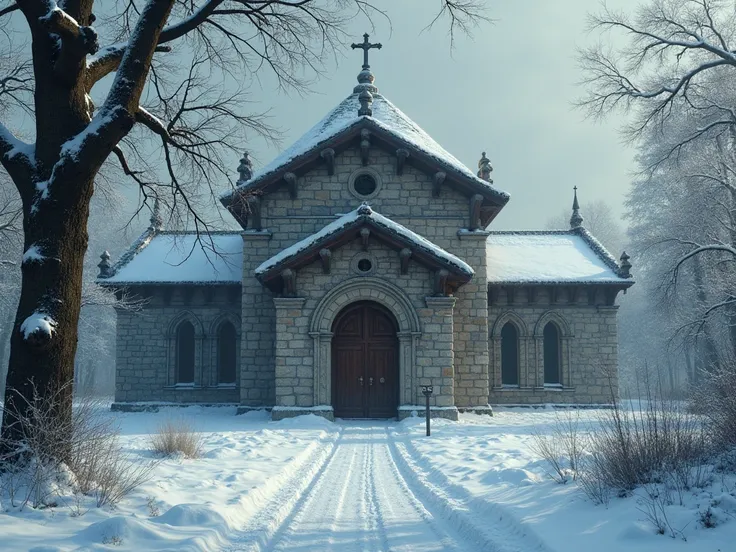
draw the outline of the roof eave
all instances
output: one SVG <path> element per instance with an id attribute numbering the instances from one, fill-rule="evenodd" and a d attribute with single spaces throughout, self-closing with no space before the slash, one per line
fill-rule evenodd
<path id="1" fill-rule="evenodd" d="M 417 158 L 426 160 L 423 168 L 420 160 L 418 169 L 430 172 L 428 165 L 433 164 L 449 174 L 453 178 L 466 186 L 471 192 L 480 194 L 496 208 L 486 224 L 490 222 L 506 204 L 511 196 L 505 192 L 492 188 L 490 184 L 475 177 L 471 178 L 454 167 L 418 148 L 413 144 L 389 132 L 369 117 L 362 117 L 329 138 L 316 144 L 309 150 L 291 160 L 277 169 L 245 183 L 238 185 L 230 192 L 219 197 L 223 207 L 227 208 L 233 203 L 233 199 L 236 194 L 247 195 L 252 192 L 263 191 L 278 183 L 285 173 L 297 171 L 307 165 L 323 162 L 320 155 L 321 151 L 327 147 L 338 149 L 348 147 L 350 139 L 359 136 L 361 130 L 367 128 L 395 148 L 408 148 L 416 156 L 410 156 L 408 163 L 417 164 Z"/>
<path id="2" fill-rule="evenodd" d="M 338 231 L 314 242 L 311 246 L 276 264 L 261 273 L 256 273 L 256 277 L 262 284 L 267 285 L 271 281 L 279 278 L 284 270 L 302 267 L 317 261 L 321 250 L 327 246 L 338 248 L 360 237 L 356 234 L 350 234 L 366 226 L 376 232 L 376 237 L 385 242 L 393 242 L 394 248 L 401 246 L 412 246 L 412 259 L 426 266 L 440 267 L 448 270 L 452 279 L 460 285 L 467 283 L 472 279 L 473 274 L 469 273 L 457 266 L 423 249 L 400 234 L 393 233 L 371 219 L 369 215 L 362 215 L 353 222 L 347 224 Z"/>

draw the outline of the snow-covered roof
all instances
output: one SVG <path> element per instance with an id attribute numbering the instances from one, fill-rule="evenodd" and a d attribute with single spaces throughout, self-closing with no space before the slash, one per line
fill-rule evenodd
<path id="1" fill-rule="evenodd" d="M 240 232 L 219 232 L 201 235 L 198 242 L 198 234 L 179 232 L 163 232 L 157 234 L 142 248 L 135 253 L 124 265 L 116 267 L 115 275 L 108 278 L 97 280 L 102 284 L 130 285 L 139 284 L 193 283 L 198 284 L 209 283 L 219 284 L 242 283 L 242 266 L 243 242 Z"/>
<path id="2" fill-rule="evenodd" d="M 367 122 L 388 133 L 406 145 L 425 154 L 447 168 L 454 171 L 471 181 L 479 190 L 493 196 L 504 203 L 508 200 L 509 195 L 482 179 L 441 146 L 396 106 L 383 96 L 377 93 L 373 94 L 372 116 L 358 116 L 360 105 L 357 93 L 353 93 L 344 100 L 298 140 L 274 159 L 271 163 L 256 171 L 248 181 L 238 181 L 237 188 L 242 191 L 257 188 L 263 179 L 279 171 L 300 157 L 308 154 L 345 131 L 363 122 Z M 227 192 L 220 197 L 226 201 L 233 192 Z"/>
<path id="3" fill-rule="evenodd" d="M 592 236 L 582 229 L 564 231 L 492 232 L 488 238 L 486 247 L 488 260 L 487 277 L 489 283 L 502 284 L 545 283 L 549 284 L 574 283 L 599 284 L 613 283 L 631 285 L 634 280 L 620 276 L 616 260 Z"/>
<path id="4" fill-rule="evenodd" d="M 439 259 L 459 272 L 471 278 L 474 273 L 473 268 L 459 258 L 405 227 L 372 210 L 369 205 L 365 203 L 356 209 L 340 217 L 317 232 L 281 251 L 258 266 L 255 271 L 256 276 L 264 275 L 276 267 L 298 256 L 305 251 L 316 248 L 323 242 L 347 229 L 369 222 L 376 227 L 381 228 L 410 243 L 417 249 Z"/>

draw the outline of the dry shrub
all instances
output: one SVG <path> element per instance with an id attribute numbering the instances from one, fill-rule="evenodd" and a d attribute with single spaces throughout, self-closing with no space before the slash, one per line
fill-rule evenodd
<path id="1" fill-rule="evenodd" d="M 179 420 L 167 420 L 162 423 L 151 437 L 150 442 L 153 451 L 164 456 L 171 456 L 177 454 L 182 454 L 188 458 L 199 458 L 202 452 L 203 442 L 202 436 L 195 430 L 190 422 L 181 419 Z"/>
<path id="2" fill-rule="evenodd" d="M 566 410 L 561 413 L 557 411 L 555 425 L 551 434 L 536 431 L 532 433 L 532 443 L 530 449 L 547 461 L 551 468 L 550 477 L 559 483 L 566 483 L 571 478 L 576 479 L 585 447 L 585 439 L 581 434 L 579 410 Z"/>
<path id="3" fill-rule="evenodd" d="M 17 440 L 0 442 L 0 450 L 8 451 L 0 459 L 0 478 L 3 494 L 8 497 L 12 506 L 23 508 L 28 505 L 36 508 L 56 506 L 68 491 L 94 497 L 98 507 L 113 506 L 121 499 L 150 478 L 156 462 L 136 463 L 123 451 L 119 441 L 119 431 L 110 417 L 103 414 L 106 407 L 97 400 L 82 396 L 76 401 L 70 419 L 61 419 L 55 414 L 60 411 L 68 389 L 64 388 L 42 397 L 34 386 L 32 399 L 26 402 L 24 413 L 10 412 L 13 422 L 20 431 Z M 73 511 L 82 512 L 78 502 Z"/>
<path id="4" fill-rule="evenodd" d="M 590 436 L 590 452 L 581 468 L 581 487 L 593 501 L 606 503 L 608 490 L 627 495 L 637 487 L 651 484 L 661 484 L 678 494 L 682 503 L 684 493 L 694 487 L 703 487 L 709 480 L 712 471 L 705 466 L 712 452 L 709 438 L 701 419 L 686 410 L 682 404 L 672 401 L 661 400 L 650 395 L 647 401 L 625 407 L 615 400 L 612 407 L 601 416 L 599 430 Z"/>

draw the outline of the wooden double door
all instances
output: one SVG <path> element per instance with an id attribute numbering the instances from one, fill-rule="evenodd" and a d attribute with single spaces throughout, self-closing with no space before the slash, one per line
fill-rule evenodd
<path id="1" fill-rule="evenodd" d="M 376 302 L 360 302 L 349 305 L 337 317 L 333 326 L 332 353 L 332 402 L 335 416 L 345 418 L 391 418 L 397 415 L 399 391 L 399 378 L 397 325 L 394 316 Z"/>

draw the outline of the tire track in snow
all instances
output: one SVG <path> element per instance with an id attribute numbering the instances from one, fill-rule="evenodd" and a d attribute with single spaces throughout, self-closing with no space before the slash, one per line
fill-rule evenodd
<path id="1" fill-rule="evenodd" d="M 300 499 L 296 503 L 271 538 L 266 550 L 275 552 L 302 549 L 299 540 L 298 527 L 329 525 L 329 531 L 325 531 L 327 543 L 320 543 L 328 547 L 320 550 L 330 550 L 337 546 L 332 538 L 338 528 L 339 523 L 346 510 L 346 498 L 350 490 L 350 482 L 354 472 L 359 450 L 353 449 L 348 455 L 339 450 L 341 440 L 337 440 L 335 452 L 320 470 Z M 333 473 L 343 474 L 345 478 L 334 478 Z M 308 519 L 311 513 L 317 519 Z"/>
<path id="2" fill-rule="evenodd" d="M 341 427 L 335 436 L 325 441 L 320 441 L 312 450 L 290 465 L 287 470 L 269 483 L 278 487 L 274 492 L 261 491 L 262 499 L 252 499 L 258 510 L 235 535 L 228 550 L 254 552 L 262 552 L 275 532 L 282 526 L 284 521 L 294 509 L 298 501 L 302 500 L 305 492 L 311 487 L 325 465 L 331 461 L 337 450 L 337 446 L 342 434 Z"/>
<path id="3" fill-rule="evenodd" d="M 398 442 L 394 436 L 389 434 L 388 438 L 392 457 L 402 479 L 409 483 L 412 490 L 430 511 L 440 511 L 445 519 L 450 520 L 459 532 L 474 541 L 475 549 L 492 552 L 553 552 L 533 531 L 508 514 L 502 507 L 472 495 L 464 488 L 451 482 L 447 476 L 438 469 L 422 465 L 418 460 L 419 454 L 413 446 Z M 413 456 L 408 449 L 413 449 Z"/>
<path id="4" fill-rule="evenodd" d="M 423 520 L 434 535 L 437 542 L 441 544 L 443 551 L 450 551 L 467 552 L 476 548 L 468 548 L 467 540 L 458 529 L 448 523 L 439 516 L 434 515 L 419 499 L 412 490 L 408 482 L 401 473 L 391 452 L 389 445 L 381 448 L 380 459 L 380 464 L 386 466 L 391 472 L 398 483 L 398 487 L 393 491 L 394 495 L 399 491 L 411 505 L 417 516 Z M 390 494 L 382 478 L 377 478 L 378 494 L 384 498 L 379 502 L 384 504 L 388 510 L 392 510 L 392 505 L 401 501 Z M 385 438 L 388 444 L 390 441 L 388 427 L 385 431 Z M 388 545 L 384 550 L 390 549 Z"/>

